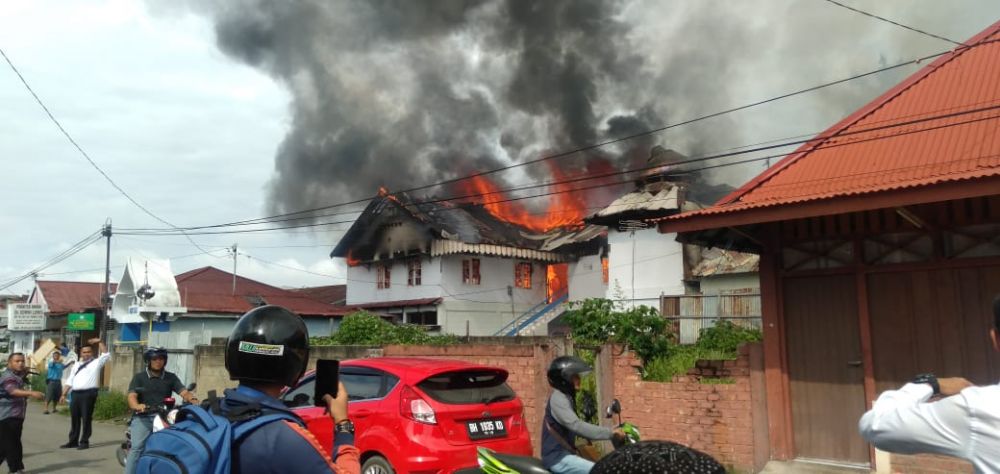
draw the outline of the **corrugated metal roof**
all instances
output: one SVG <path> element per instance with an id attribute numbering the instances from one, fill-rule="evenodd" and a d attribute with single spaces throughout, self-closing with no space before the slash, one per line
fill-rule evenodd
<path id="1" fill-rule="evenodd" d="M 40 291 L 47 305 L 50 315 L 60 315 L 72 312 L 80 312 L 91 309 L 102 309 L 101 298 L 103 293 L 104 283 L 99 283 L 38 280 L 36 284 L 37 291 Z M 112 295 L 116 290 L 117 284 L 112 282 L 111 287 Z"/>
<path id="2" fill-rule="evenodd" d="M 925 67 L 886 93 L 832 127 L 712 207 L 669 217 L 661 220 L 686 220 L 702 215 L 730 213 L 750 209 L 925 186 L 946 182 L 967 180 L 1000 175 L 1000 21 L 965 43 L 973 47 L 959 47 Z M 875 128 L 973 110 L 979 111 L 879 130 Z"/>
<path id="3" fill-rule="evenodd" d="M 236 277 L 237 282 L 235 295 L 232 290 L 233 274 L 210 266 L 193 270 L 177 275 L 176 279 L 183 303 L 188 309 L 188 314 L 203 313 L 220 313 L 241 314 L 255 307 L 260 303 L 272 304 L 285 307 L 304 317 L 315 316 L 334 316 L 340 314 L 336 306 L 315 300 L 302 293 L 276 287 L 240 276 Z"/>
<path id="4" fill-rule="evenodd" d="M 610 205 L 596 213 L 595 217 L 611 216 L 633 211 L 667 211 L 680 209 L 678 186 L 667 186 L 661 189 L 654 191 L 642 189 L 626 194 L 613 201 Z"/>
<path id="5" fill-rule="evenodd" d="M 692 271 L 693 276 L 704 277 L 718 275 L 757 272 L 759 268 L 759 257 L 758 255 L 717 248 L 711 248 L 702 252 L 701 259 Z"/>

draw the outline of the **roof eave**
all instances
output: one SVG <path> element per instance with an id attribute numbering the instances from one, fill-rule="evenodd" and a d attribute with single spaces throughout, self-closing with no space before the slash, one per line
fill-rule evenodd
<path id="1" fill-rule="evenodd" d="M 772 206 L 740 209 L 735 211 L 706 214 L 694 214 L 687 218 L 682 214 L 673 219 L 661 220 L 658 228 L 661 233 L 679 233 L 684 241 L 693 243 L 699 240 L 696 236 L 683 234 L 698 233 L 704 231 L 829 215 L 833 215 L 887 208 L 994 195 L 1000 187 L 1000 175 L 994 175 L 972 180 L 963 180 L 897 189 L 873 193 L 867 193 Z"/>

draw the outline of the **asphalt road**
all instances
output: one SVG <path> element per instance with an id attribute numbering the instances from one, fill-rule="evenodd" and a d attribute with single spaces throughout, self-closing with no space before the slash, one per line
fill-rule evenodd
<path id="1" fill-rule="evenodd" d="M 116 448 L 124 439 L 124 425 L 94 421 L 89 450 L 68 449 L 60 449 L 58 446 L 67 442 L 71 419 L 67 415 L 55 414 L 44 415 L 41 402 L 30 401 L 22 435 L 25 470 L 30 473 L 100 474 L 124 472 L 115 459 Z M 4 465 L 1 469 L 6 471 L 8 466 Z"/>

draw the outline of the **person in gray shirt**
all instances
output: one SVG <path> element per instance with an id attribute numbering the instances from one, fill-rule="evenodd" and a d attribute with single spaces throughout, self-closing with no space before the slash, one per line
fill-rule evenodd
<path id="1" fill-rule="evenodd" d="M 589 372 L 593 369 L 580 358 L 569 356 L 555 358 L 549 368 L 547 374 L 549 384 L 554 389 L 548 401 L 542 427 L 542 461 L 545 468 L 556 474 L 588 474 L 594 463 L 579 456 L 575 446 L 575 437 L 579 436 L 591 440 L 608 440 L 615 436 L 625 436 L 621 430 L 594 425 L 581 420 L 576 414 L 575 405 L 575 395 L 580 386 L 582 374 Z"/>

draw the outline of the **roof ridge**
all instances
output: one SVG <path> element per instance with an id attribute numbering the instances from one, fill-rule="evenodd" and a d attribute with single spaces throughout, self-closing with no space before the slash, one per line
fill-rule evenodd
<path id="1" fill-rule="evenodd" d="M 882 94 L 820 133 L 812 140 L 808 141 L 766 170 L 718 201 L 711 207 L 722 206 L 736 203 L 739 199 L 773 178 L 812 152 L 823 143 L 836 137 L 850 127 L 879 110 L 940 69 L 946 64 L 979 46 L 986 44 L 986 39 L 1000 32 L 1000 20 L 994 23 L 965 42 L 969 45 L 958 46 L 912 74 Z"/>

